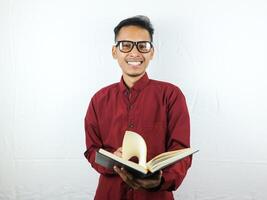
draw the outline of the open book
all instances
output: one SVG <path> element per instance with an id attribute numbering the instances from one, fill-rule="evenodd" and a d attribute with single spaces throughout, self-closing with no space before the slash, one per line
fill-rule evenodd
<path id="1" fill-rule="evenodd" d="M 123 167 L 135 176 L 140 178 L 144 178 L 149 176 L 170 165 L 175 163 L 184 158 L 197 152 L 199 150 L 193 150 L 192 148 L 188 148 L 162 153 L 152 159 L 148 162 L 146 162 L 147 151 L 147 147 L 145 142 L 142 136 L 134 132 L 130 131 L 126 131 L 123 141 L 122 148 L 122 158 L 101 148 L 96 152 L 96 160 L 95 158 L 96 163 L 108 168 L 113 168 L 114 164 L 119 167 Z M 138 163 L 130 161 L 131 157 L 138 157 Z"/>

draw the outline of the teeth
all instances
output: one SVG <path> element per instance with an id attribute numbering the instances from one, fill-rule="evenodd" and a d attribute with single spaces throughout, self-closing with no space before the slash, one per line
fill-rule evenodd
<path id="1" fill-rule="evenodd" d="M 139 61 L 137 62 L 128 62 L 129 66 L 130 65 L 136 66 L 141 64 L 141 62 Z"/>

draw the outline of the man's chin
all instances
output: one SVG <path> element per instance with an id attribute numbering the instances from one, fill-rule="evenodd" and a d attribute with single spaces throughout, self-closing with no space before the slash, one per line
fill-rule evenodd
<path id="1" fill-rule="evenodd" d="M 145 72 L 141 73 L 126 73 L 126 75 L 133 78 L 142 76 L 144 73 Z"/>

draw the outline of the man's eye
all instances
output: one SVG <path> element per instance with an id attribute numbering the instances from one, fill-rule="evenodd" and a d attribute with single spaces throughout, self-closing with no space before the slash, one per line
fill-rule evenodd
<path id="1" fill-rule="evenodd" d="M 124 48 L 130 48 L 131 46 L 131 44 L 129 43 L 123 43 L 122 46 Z"/>
<path id="2" fill-rule="evenodd" d="M 140 43 L 138 46 L 139 50 L 144 51 L 146 51 L 150 49 L 151 48 L 149 44 L 150 43 Z"/>
<path id="3" fill-rule="evenodd" d="M 139 49 L 145 49 L 146 48 L 146 44 L 139 44 L 138 48 L 139 46 Z"/>

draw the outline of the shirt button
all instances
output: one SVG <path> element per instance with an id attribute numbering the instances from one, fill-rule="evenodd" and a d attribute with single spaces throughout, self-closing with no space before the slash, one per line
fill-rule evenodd
<path id="1" fill-rule="evenodd" d="M 134 124 L 129 124 L 129 128 L 133 128 L 134 126 Z"/>

